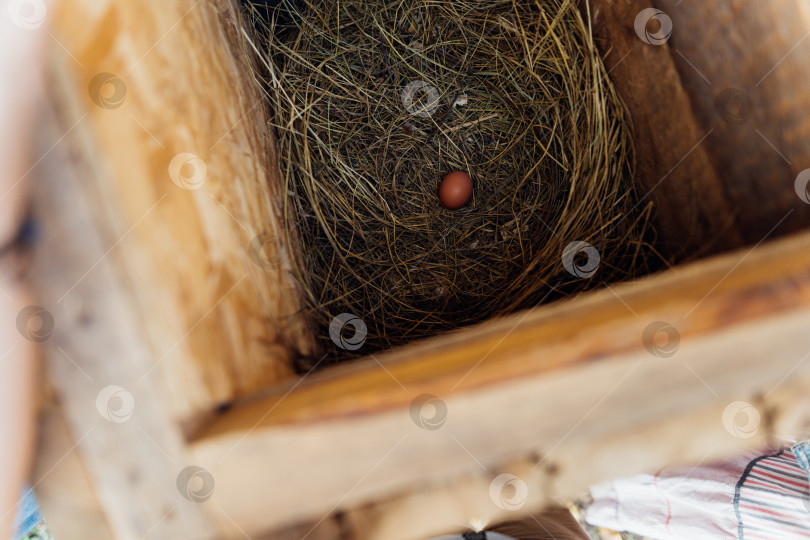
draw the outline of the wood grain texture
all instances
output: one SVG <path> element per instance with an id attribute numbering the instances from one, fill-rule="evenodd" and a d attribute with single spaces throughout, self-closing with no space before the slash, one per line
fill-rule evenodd
<path id="1" fill-rule="evenodd" d="M 283 220 L 273 201 L 279 200 L 274 145 L 257 87 L 250 84 L 247 57 L 235 25 L 236 3 L 225 1 L 140 2 L 71 0 L 63 2 L 55 18 L 52 56 L 64 72 L 51 82 L 52 98 L 59 103 L 73 101 L 60 128 L 68 140 L 81 128 L 93 139 L 80 150 L 97 163 L 86 180 L 109 249 L 119 255 L 117 270 L 136 308 L 138 326 L 153 349 L 149 377 L 165 378 L 169 389 L 165 397 L 171 415 L 190 427 L 220 404 L 293 376 L 291 358 L 313 346 L 306 321 L 296 314 L 301 301 L 288 271 L 292 255 L 277 241 Z M 184 175 L 208 169 L 198 189 L 184 189 L 170 178 L 169 164 L 180 153 L 192 153 L 202 160 L 179 171 Z M 93 81 L 101 73 L 110 73 L 126 90 L 119 106 L 111 83 L 93 91 Z M 61 291 L 55 300 L 80 301 L 76 291 Z M 75 261 L 85 272 L 96 261 Z"/>
<path id="2" fill-rule="evenodd" d="M 655 222 L 660 248 L 676 262 L 758 243 L 765 238 L 797 231 L 810 224 L 810 207 L 798 198 L 793 188 L 798 173 L 810 165 L 810 120 L 805 113 L 810 107 L 810 41 L 806 40 L 810 25 L 804 0 L 725 0 L 709 2 L 694 0 L 589 0 L 582 5 L 592 16 L 593 29 L 613 82 L 626 105 L 635 129 L 634 140 L 637 152 L 637 183 L 641 196 L 654 201 L 657 213 Z M 659 8 L 672 20 L 672 38 L 662 45 L 645 44 L 633 28 L 637 16 L 645 8 Z M 658 31 L 657 23 L 651 22 L 650 30 Z"/>
<path id="3" fill-rule="evenodd" d="M 705 433 L 684 434 L 665 459 L 699 459 L 698 454 L 722 455 L 740 449 L 740 440 L 725 432 L 717 413 L 733 402 L 755 400 L 783 384 L 788 376 L 808 390 L 810 337 L 804 329 L 810 320 L 810 233 L 689 265 L 651 278 L 580 297 L 405 348 L 383 356 L 311 376 L 293 386 L 281 386 L 274 395 L 235 407 L 212 424 L 193 445 L 193 454 L 217 479 L 216 502 L 247 532 L 282 524 L 283 520 L 314 518 L 422 485 L 479 473 L 482 468 L 491 474 L 474 481 L 483 487 L 508 460 L 533 453 L 543 456 L 554 451 L 557 444 L 598 439 L 713 407 L 714 422 L 705 422 Z M 424 393 L 435 395 L 446 407 L 446 421 L 436 430 L 421 429 L 412 417 L 414 400 Z M 643 338 L 646 329 L 659 320 L 669 324 L 679 335 L 677 352 L 668 359 L 649 352 L 653 342 L 666 351 L 666 344 Z M 617 453 L 598 462 L 601 473 L 583 466 L 579 482 L 591 482 L 617 474 L 628 474 L 644 460 L 618 463 Z M 536 509 L 547 501 L 539 488 L 532 492 L 527 507 Z M 272 515 L 260 512 L 260 505 L 277 509 Z M 706 438 L 716 437 L 717 445 L 707 448 Z M 746 439 L 743 445 L 762 444 L 763 440 Z"/>
<path id="4" fill-rule="evenodd" d="M 810 433 L 810 379 L 796 379 L 785 382 L 767 395 L 752 395 L 750 400 L 762 414 L 761 424 L 750 439 L 738 438 L 733 441 L 726 440 L 727 433 L 717 428 L 727 403 L 716 400 L 705 408 L 674 415 L 644 426 L 615 426 L 609 433 L 593 438 L 586 437 L 576 441 L 564 440 L 550 450 L 541 448 L 522 459 L 513 459 L 492 470 L 480 470 L 471 474 L 416 487 L 383 500 L 376 499 L 368 504 L 330 515 L 316 526 L 315 522 L 297 526 L 297 531 L 320 530 L 327 524 L 341 531 L 333 536 L 348 540 L 422 540 L 444 534 L 460 533 L 469 527 L 488 527 L 502 519 L 520 519 L 528 514 L 542 519 L 533 512 L 534 504 L 506 512 L 495 507 L 489 497 L 489 483 L 498 471 L 507 471 L 518 476 L 529 485 L 543 494 L 544 501 L 556 504 L 584 494 L 593 483 L 640 472 L 653 472 L 667 466 L 686 464 L 694 466 L 711 464 L 713 460 L 755 448 L 764 448 L 768 442 L 775 444 Z"/>
<path id="5" fill-rule="evenodd" d="M 53 332 L 43 344 L 49 372 L 73 438 L 89 472 L 93 487 L 116 539 L 137 540 L 150 533 L 163 538 L 210 538 L 214 532 L 202 507 L 183 498 L 175 483 L 180 470 L 189 464 L 181 428 L 169 412 L 172 389 L 165 379 L 144 377 L 156 357 L 143 327 L 132 289 L 126 281 L 122 253 L 113 249 L 116 240 L 108 238 L 112 230 L 103 210 L 105 203 L 92 180 L 103 177 L 103 164 L 92 159 L 95 140 L 88 124 L 80 125 L 58 144 L 62 125 L 51 113 L 40 128 L 42 160 L 38 166 L 33 190 L 35 214 L 41 224 L 31 276 L 41 303 L 53 318 Z M 75 114 L 69 102 L 62 102 L 61 114 Z"/>
<path id="6" fill-rule="evenodd" d="M 283 221 L 273 206 L 275 157 L 263 110 L 234 54 L 241 41 L 230 23 L 236 15 L 226 0 L 128 3 L 121 0 L 67 0 L 57 14 L 51 58 L 52 94 L 59 124 L 44 137 L 42 175 L 36 199 L 45 232 L 35 272 L 43 305 L 53 314 L 57 329 L 47 344 L 48 362 L 69 424 L 111 527 L 119 538 L 297 537 L 408 540 L 445 532 L 467 520 L 497 520 L 532 511 L 597 481 L 671 464 L 727 455 L 809 427 L 801 399 L 809 391 L 810 235 L 805 234 L 679 268 L 645 280 L 586 295 L 299 379 L 292 377 L 290 357 L 311 347 L 306 322 L 295 314 L 301 303 L 287 271 L 291 255 L 282 245 L 278 264 L 254 264 L 248 245 L 260 234 L 272 246 Z M 595 30 L 635 125 L 642 195 L 656 201 L 662 246 L 676 259 L 757 243 L 792 209 L 774 236 L 806 223 L 806 211 L 791 189 L 806 156 L 803 118 L 789 111 L 804 105 L 798 64 L 773 70 L 752 95 L 757 107 L 746 124 L 732 128 L 712 113 L 718 91 L 735 85 L 746 88 L 757 69 L 742 69 L 746 80 L 732 80 L 733 67 L 718 65 L 742 54 L 738 37 L 765 30 L 753 20 L 718 51 L 709 36 L 692 45 L 686 32 L 660 48 L 640 43 L 632 24 L 642 6 L 671 10 L 676 27 L 696 33 L 700 19 L 722 15 L 721 34 L 748 17 L 737 8 L 751 2 L 679 3 L 590 0 Z M 490 481 L 501 472 L 519 475 L 530 487 L 527 503 L 515 514 L 496 507 L 489 495 Z M 203 505 L 183 499 L 175 484 L 180 469 L 191 464 L 204 466 L 216 481 L 213 497 Z M 180 152 L 194 152 L 207 164 L 207 177 L 200 190 L 181 190 L 168 176 L 169 161 Z M 751 402 L 762 414 L 762 427 L 749 439 L 723 430 L 722 413 L 736 400 Z M 104 420 L 95 401 L 101 389 L 114 383 L 133 395 L 135 412 L 123 423 Z M 118 75 L 128 90 L 120 108 L 99 108 L 88 95 L 89 82 L 101 71 Z M 661 320 L 679 334 L 678 352 L 666 359 L 649 353 L 644 331 Z M 750 57 L 758 65 L 783 55 L 803 23 L 798 15 Z M 420 428 L 415 400 L 425 393 L 435 395 L 448 412 L 438 430 Z M 756 4 L 757 18 L 799 13 L 796 0 Z M 235 407 L 202 426 L 219 403 L 236 399 Z M 803 62 L 802 43 L 783 62 Z M 772 144 L 791 164 L 774 162 Z M 774 170 L 764 175 L 758 160 Z M 194 426 L 204 427 L 189 441 Z"/>

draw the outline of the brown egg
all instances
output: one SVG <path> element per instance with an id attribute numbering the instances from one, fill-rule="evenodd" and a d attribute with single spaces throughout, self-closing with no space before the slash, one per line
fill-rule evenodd
<path id="1" fill-rule="evenodd" d="M 442 180 L 439 187 L 439 198 L 441 203 L 445 208 L 452 209 L 457 209 L 465 205 L 471 199 L 473 187 L 472 181 L 469 175 L 462 171 L 453 171 L 445 176 Z"/>

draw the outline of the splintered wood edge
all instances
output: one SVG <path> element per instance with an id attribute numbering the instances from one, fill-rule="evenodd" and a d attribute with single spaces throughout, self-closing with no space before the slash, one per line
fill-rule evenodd
<path id="1" fill-rule="evenodd" d="M 423 485 L 438 484 L 466 475 L 495 470 L 513 457 L 535 452 L 556 462 L 557 443 L 595 440 L 616 431 L 635 429 L 711 407 L 724 413 L 736 401 L 758 403 L 783 386 L 798 382 L 807 390 L 810 362 L 800 362 L 810 350 L 810 335 L 805 330 L 810 318 L 810 234 L 805 234 L 678 268 L 648 278 L 544 307 L 311 376 L 264 399 L 242 404 L 214 421 L 193 444 L 192 452 L 218 481 L 213 499 L 245 530 L 258 531 L 298 520 L 316 519 L 338 508 L 350 508 Z M 722 413 L 699 439 L 683 438 L 666 460 L 693 459 L 700 453 L 717 456 L 764 443 L 764 438 L 741 439 L 724 430 Z M 659 321 L 671 326 L 678 335 L 678 350 L 668 359 L 666 343 L 658 343 L 658 353 L 644 333 Z M 438 429 L 430 430 L 433 412 L 421 413 L 431 399 L 441 416 Z M 537 490 L 526 508 L 535 508 L 548 500 Z M 614 469 L 627 474 L 642 471 L 632 464 Z M 717 448 L 705 447 L 705 439 L 713 434 Z M 272 515 L 261 512 L 259 506 L 275 509 Z M 638 460 L 646 468 L 653 461 Z"/>

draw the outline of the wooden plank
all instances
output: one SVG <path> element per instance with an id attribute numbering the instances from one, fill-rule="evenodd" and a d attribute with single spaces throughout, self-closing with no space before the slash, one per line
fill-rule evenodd
<path id="1" fill-rule="evenodd" d="M 751 438 L 727 439 L 728 433 L 719 427 L 727 404 L 718 399 L 704 408 L 671 416 L 651 424 L 627 428 L 617 424 L 612 431 L 603 436 L 563 442 L 550 450 L 541 448 L 521 459 L 512 460 L 493 471 L 481 469 L 467 476 L 415 488 L 386 500 L 374 502 L 328 518 L 323 523 L 340 523 L 340 537 L 349 540 L 422 540 L 440 535 L 463 532 L 465 526 L 486 528 L 503 520 L 519 519 L 527 514 L 533 515 L 542 504 L 556 504 L 587 493 L 588 487 L 597 483 L 644 472 L 652 472 L 671 465 L 707 466 L 715 459 L 769 444 L 785 444 L 787 438 L 795 438 L 810 432 L 810 379 L 788 381 L 768 395 L 751 395 L 748 399 L 762 414 L 761 425 Z M 529 502 L 516 511 L 504 510 L 494 505 L 489 493 L 489 483 L 501 470 L 514 474 L 529 485 L 539 486 L 543 500 Z M 298 530 L 310 530 L 301 525 Z"/>
<path id="2" fill-rule="evenodd" d="M 171 389 L 166 396 L 171 415 L 190 428 L 220 404 L 294 375 L 291 360 L 299 352 L 309 352 L 312 344 L 306 321 L 297 314 L 301 301 L 288 271 L 293 255 L 281 244 L 282 216 L 273 201 L 278 200 L 274 143 L 257 86 L 253 84 L 235 23 L 237 2 L 231 0 L 163 2 L 158 0 L 134 3 L 121 0 L 71 0 L 61 3 L 54 17 L 52 56 L 61 63 L 64 72 L 50 84 L 53 99 L 71 113 L 63 115 L 62 133 L 70 140 L 80 128 L 91 133 L 92 140 L 79 149 L 100 163 L 85 179 L 110 247 L 121 255 L 119 271 L 136 304 L 137 323 L 154 349 L 149 377 L 163 377 Z M 76 291 L 63 289 L 53 301 L 76 299 Z M 85 272 L 93 260 L 74 263 Z"/>
<path id="3" fill-rule="evenodd" d="M 41 225 L 31 275 L 40 302 L 53 319 L 53 333 L 43 343 L 50 376 L 55 386 L 73 437 L 91 475 L 95 492 L 116 538 L 130 540 L 152 535 L 158 538 L 210 538 L 216 535 L 203 506 L 184 497 L 177 486 L 178 473 L 190 463 L 185 452 L 185 442 L 179 425 L 169 413 L 172 390 L 165 379 L 144 377 L 156 359 L 153 343 L 144 332 L 136 299 L 141 291 L 130 286 L 121 270 L 126 263 L 116 244 L 129 241 L 126 237 L 109 238 L 112 228 L 96 183 L 107 177 L 103 159 L 92 159 L 95 142 L 88 124 L 77 124 L 68 138 L 54 116 L 61 113 L 71 119 L 77 112 L 66 99 L 57 111 L 43 110 L 46 120 L 40 128 L 39 161 L 33 193 L 34 213 Z M 58 60 L 52 74 L 59 76 Z"/>
<path id="4" fill-rule="evenodd" d="M 810 224 L 810 208 L 793 190 L 798 174 L 810 164 L 810 121 L 803 112 L 810 108 L 810 95 L 804 90 L 810 83 L 810 41 L 805 39 L 810 27 L 809 11 L 805 0 L 726 0 L 707 2 L 685 2 L 678 0 L 583 0 L 583 9 L 591 13 L 595 38 L 601 47 L 610 76 L 632 119 L 637 159 L 636 180 L 640 196 L 655 203 L 657 247 L 676 260 L 692 259 L 756 243 L 769 234 L 780 235 L 798 231 Z M 655 40 L 661 22 L 651 21 L 647 28 L 654 36 L 643 42 L 644 10 L 661 10 L 673 29 L 669 40 Z M 642 23 L 641 38 L 635 28 L 639 16 Z"/>
<path id="5" fill-rule="evenodd" d="M 720 401 L 725 405 L 768 390 L 793 369 L 792 377 L 807 377 L 810 362 L 800 362 L 810 348 L 810 335 L 804 331 L 810 319 L 810 233 L 687 266 L 634 283 L 622 285 L 419 344 L 357 364 L 314 375 L 295 386 L 279 388 L 275 395 L 234 408 L 211 425 L 194 444 L 193 452 L 218 481 L 214 499 L 242 529 L 252 531 L 357 505 L 418 485 L 467 474 L 480 466 L 491 468 L 527 452 L 546 453 L 562 440 L 586 440 L 658 421 Z M 447 410 L 436 431 L 418 427 L 410 412 L 412 403 L 425 393 L 436 395 Z M 659 320 L 669 323 L 679 335 L 677 352 L 669 358 L 658 357 L 644 331 Z M 687 439 L 679 447 L 685 456 L 710 450 Z M 739 441 L 730 436 L 716 449 L 717 454 L 739 448 Z M 667 352 L 666 343 L 657 342 L 660 351 Z M 594 388 L 604 389 L 603 395 L 594 395 Z M 543 498 L 538 490 L 529 497 Z"/>

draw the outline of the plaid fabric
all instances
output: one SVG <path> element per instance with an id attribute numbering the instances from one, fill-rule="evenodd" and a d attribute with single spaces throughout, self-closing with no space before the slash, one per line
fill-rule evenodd
<path id="1" fill-rule="evenodd" d="M 760 457 L 750 463 L 736 486 L 734 502 L 734 507 L 738 521 L 738 539 L 767 540 L 810 539 L 810 509 L 807 502 L 810 498 L 810 481 L 807 474 L 800 465 L 792 450 L 785 449 L 773 454 Z"/>

